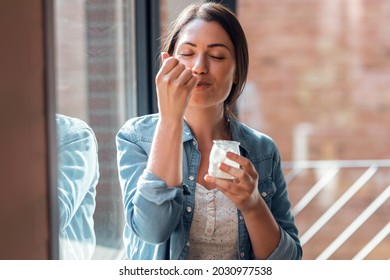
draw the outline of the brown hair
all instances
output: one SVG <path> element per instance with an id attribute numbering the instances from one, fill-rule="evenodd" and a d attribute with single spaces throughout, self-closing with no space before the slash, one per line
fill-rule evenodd
<path id="1" fill-rule="evenodd" d="M 225 117 L 235 117 L 233 112 L 235 104 L 242 92 L 246 82 L 248 70 L 249 60 L 248 49 L 245 34 L 239 22 L 233 12 L 221 4 L 212 2 L 202 2 L 193 4 L 184 9 L 178 17 L 168 26 L 166 34 L 162 41 L 162 51 L 167 52 L 172 56 L 178 39 L 181 32 L 187 24 L 195 19 L 201 19 L 208 22 L 214 21 L 219 23 L 229 36 L 235 48 L 236 66 L 236 83 L 233 83 L 230 93 L 224 104 L 225 112 Z"/>

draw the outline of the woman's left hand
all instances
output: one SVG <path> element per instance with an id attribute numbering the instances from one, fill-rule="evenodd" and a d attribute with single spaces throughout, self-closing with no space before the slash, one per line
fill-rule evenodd
<path id="1" fill-rule="evenodd" d="M 204 179 L 208 182 L 213 184 L 232 201 L 241 212 L 248 212 L 255 209 L 261 199 L 262 199 L 257 188 L 259 175 L 258 174 L 250 160 L 244 157 L 228 151 L 227 158 L 239 164 L 242 168 L 236 168 L 226 164 L 222 163 L 219 166 L 220 170 L 235 177 L 237 179 L 231 180 L 217 178 L 207 174 Z"/>

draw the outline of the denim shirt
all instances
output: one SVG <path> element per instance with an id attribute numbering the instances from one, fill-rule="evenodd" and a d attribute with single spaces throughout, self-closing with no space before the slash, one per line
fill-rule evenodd
<path id="1" fill-rule="evenodd" d="M 154 133 L 158 119 L 158 113 L 135 118 L 128 120 L 117 134 L 117 160 L 121 187 L 123 194 L 125 217 L 124 242 L 128 259 L 140 260 L 153 259 L 187 259 L 191 245 L 188 241 L 191 223 L 193 217 L 196 181 L 201 155 L 198 149 L 198 144 L 188 125 L 184 122 L 183 141 L 183 184 L 175 188 L 169 187 L 158 177 L 146 169 Z M 280 228 L 281 236 L 278 246 L 268 259 L 300 259 L 303 254 L 293 216 L 290 211 L 291 204 L 288 198 L 285 180 L 282 172 L 279 152 L 273 141 L 267 136 L 254 130 L 239 122 L 232 119 L 230 125 L 233 140 L 240 142 L 240 152 L 253 163 L 259 175 L 258 186 L 259 192 L 267 204 Z M 237 209 L 238 233 L 238 258 L 243 259 L 254 259 L 251 243 L 242 214 Z"/>
<path id="2" fill-rule="evenodd" d="M 57 114 L 56 117 L 57 130 L 58 162 L 58 192 L 59 214 L 59 223 L 60 259 L 90 259 L 95 249 L 96 241 L 93 216 L 96 204 L 95 198 L 96 194 L 96 187 L 99 177 L 98 150 L 97 142 L 93 131 L 85 122 L 79 119 Z"/>

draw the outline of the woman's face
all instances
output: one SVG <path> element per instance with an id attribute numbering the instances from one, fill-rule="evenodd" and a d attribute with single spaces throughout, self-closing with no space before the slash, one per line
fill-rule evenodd
<path id="1" fill-rule="evenodd" d="M 193 74 L 197 76 L 198 82 L 192 93 L 189 105 L 189 107 L 206 108 L 216 107 L 216 109 L 222 109 L 224 101 L 229 95 L 232 85 L 235 80 L 235 72 L 236 66 L 234 46 L 225 30 L 215 21 L 209 22 L 199 19 L 195 19 L 186 25 L 186 26 L 181 32 L 173 55 L 177 58 L 188 68 L 192 69 Z"/>

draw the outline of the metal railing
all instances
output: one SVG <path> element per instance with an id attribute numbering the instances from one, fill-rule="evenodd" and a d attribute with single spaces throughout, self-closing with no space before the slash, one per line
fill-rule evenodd
<path id="1" fill-rule="evenodd" d="M 368 219 L 373 216 L 380 207 L 383 207 L 390 197 L 390 160 L 342 160 L 340 161 L 307 161 L 283 162 L 283 167 L 286 173 L 286 179 L 288 186 L 304 174 L 307 170 L 319 170 L 323 171 L 314 184 L 305 193 L 299 200 L 293 202 L 292 212 L 296 217 L 297 223 L 299 227 L 300 214 L 305 211 L 319 194 L 327 192 L 327 186 L 331 185 L 337 178 L 343 170 L 352 169 L 360 169 L 364 170 L 360 176 L 343 192 L 341 196 L 335 199 L 327 210 L 320 214 L 313 224 L 301 234 L 300 239 L 303 246 L 308 246 L 308 242 L 313 239 L 320 230 L 330 223 L 332 218 L 336 216 L 343 208 L 348 207 L 347 203 L 351 201 L 361 189 L 377 175 L 379 170 L 385 170 L 385 175 L 382 174 L 386 183 L 387 187 L 379 192 L 374 200 L 367 205 L 362 206 L 362 212 L 315 258 L 320 259 L 329 259 L 351 236 L 355 234 Z M 390 233 L 390 208 L 385 208 L 385 212 L 388 212 L 387 218 L 387 222 L 379 232 L 356 254 L 350 259 L 364 259 L 378 246 L 382 243 L 388 247 L 388 254 L 387 258 L 390 258 L 390 245 L 383 242 Z M 289 192 L 300 192 L 299 185 L 294 188 L 289 188 Z"/>

